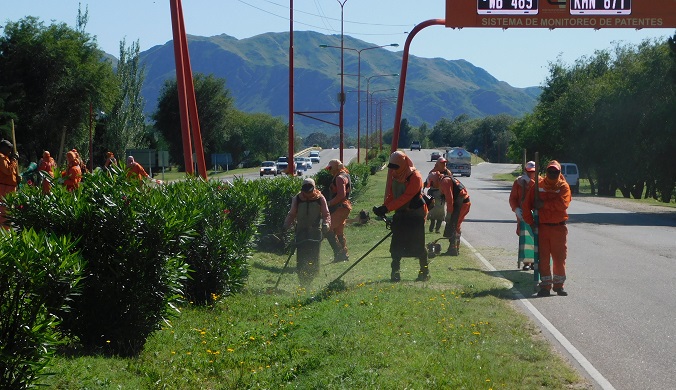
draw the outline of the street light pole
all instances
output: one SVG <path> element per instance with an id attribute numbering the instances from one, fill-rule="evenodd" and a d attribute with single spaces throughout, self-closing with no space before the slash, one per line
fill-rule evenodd
<path id="1" fill-rule="evenodd" d="M 340 159 L 342 163 L 344 160 L 343 153 L 344 155 L 344 104 L 345 100 L 344 87 L 344 6 L 347 0 L 337 0 L 341 7 L 341 78 L 341 82 L 339 102 L 340 105 L 339 110 L 339 120 L 340 142 Z"/>
<path id="2" fill-rule="evenodd" d="M 322 48 L 339 48 L 342 50 L 351 50 L 357 52 L 358 56 L 358 74 L 357 72 L 358 82 L 357 90 L 358 94 L 358 108 L 357 113 L 358 117 L 357 130 L 357 162 L 360 163 L 360 130 L 361 108 L 361 52 L 363 51 L 387 47 L 396 47 L 400 46 L 396 43 L 391 43 L 393 44 L 382 45 L 370 47 L 359 49 L 350 48 L 342 46 L 340 47 L 328 45 L 318 45 Z M 341 79 L 344 74 L 342 67 L 341 68 Z M 341 58 L 341 65 L 342 63 L 342 56 Z"/>
<path id="3" fill-rule="evenodd" d="M 376 74 L 378 75 L 373 75 L 366 78 L 367 80 L 367 91 L 366 89 L 367 95 L 367 103 L 367 135 L 366 142 L 367 156 L 366 160 L 368 161 L 368 136 L 370 124 L 370 110 L 369 103 L 370 93 L 369 95 L 370 83 L 371 79 L 379 77 L 385 77 L 392 76 L 396 77 L 400 75 L 398 74 Z M 392 89 L 387 89 L 390 90 Z"/>

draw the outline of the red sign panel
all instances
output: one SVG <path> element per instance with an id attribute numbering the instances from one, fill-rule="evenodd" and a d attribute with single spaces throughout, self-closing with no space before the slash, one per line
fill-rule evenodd
<path id="1" fill-rule="evenodd" d="M 446 27 L 457 28 L 471 27 L 504 28 L 624 28 L 676 28 L 676 0 L 446 0 Z"/>

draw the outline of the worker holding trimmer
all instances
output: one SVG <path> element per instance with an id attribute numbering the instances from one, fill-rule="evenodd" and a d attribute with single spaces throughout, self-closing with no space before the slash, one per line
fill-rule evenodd
<path id="1" fill-rule="evenodd" d="M 325 197 L 316 189 L 314 179 L 307 178 L 303 182 L 300 192 L 292 198 L 291 208 L 284 222 L 284 230 L 288 229 L 295 223 L 295 242 L 297 258 L 297 271 L 300 284 L 304 287 L 310 285 L 312 281 L 319 273 L 319 264 L 320 246 L 322 238 L 328 233 L 331 222 L 331 218 Z"/>
<path id="2" fill-rule="evenodd" d="M 560 297 L 569 295 L 564 289 L 564 283 L 566 279 L 567 233 L 566 222 L 568 218 L 567 209 L 571 201 L 571 194 L 570 187 L 561 173 L 561 167 L 557 160 L 553 160 L 547 165 L 545 177 L 540 177 L 538 181 L 538 191 L 539 199 L 535 201 L 535 186 L 530 187 L 523 205 L 523 219 L 533 228 L 534 222 L 532 211 L 538 209 L 539 223 L 538 229 L 539 237 L 539 269 L 541 280 L 537 296 L 542 297 L 550 296 L 552 288 Z M 550 262 L 550 257 L 553 264 L 553 274 Z"/>
<path id="3" fill-rule="evenodd" d="M 427 212 L 427 206 L 422 197 L 423 180 L 421 173 L 414 167 L 410 158 L 403 151 L 396 151 L 389 156 L 388 173 L 390 177 L 390 188 L 386 193 L 385 201 L 383 205 L 373 208 L 374 214 L 383 218 L 388 211 L 395 211 L 391 224 L 392 238 L 390 246 L 390 251 L 392 259 L 391 266 L 391 282 L 400 282 L 400 264 L 402 257 L 418 257 L 420 267 L 416 281 L 429 281 L 428 254 L 425 242 L 425 220 Z"/>

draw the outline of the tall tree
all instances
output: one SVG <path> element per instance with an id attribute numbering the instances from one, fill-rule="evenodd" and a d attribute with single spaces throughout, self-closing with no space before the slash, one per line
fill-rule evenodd
<path id="1" fill-rule="evenodd" d="M 17 145 L 21 154 L 34 161 L 47 148 L 55 155 L 60 152 L 61 138 L 65 137 L 65 150 L 77 146 L 87 158 L 90 105 L 107 109 L 110 103 L 109 97 L 114 93 L 115 83 L 111 63 L 103 60 L 103 52 L 98 48 L 95 40 L 83 31 L 86 17 L 82 17 L 76 30 L 64 24 L 52 24 L 48 26 L 34 17 L 27 17 L 16 22 L 8 22 L 0 39 L 0 95 L 6 95 L 5 110 L 15 116 Z"/>
<path id="2" fill-rule="evenodd" d="M 101 134 L 97 139 L 97 160 L 103 161 L 106 151 L 111 151 L 121 157 L 126 149 L 142 148 L 147 146 L 145 126 L 145 117 L 143 112 L 144 102 L 141 92 L 144 80 L 145 66 L 140 65 L 140 57 L 139 42 L 137 41 L 126 47 L 126 40 L 121 40 L 120 45 L 119 59 L 115 73 L 119 91 L 116 96 L 110 113 L 106 114 Z"/>
<path id="3" fill-rule="evenodd" d="M 202 139 L 205 155 L 216 153 L 228 152 L 233 153 L 233 159 L 237 160 L 243 152 L 241 129 L 237 125 L 231 116 L 233 108 L 233 102 L 229 91 L 225 87 L 225 80 L 211 75 L 207 75 L 196 73 L 194 77 L 195 92 Z M 183 166 L 183 144 L 180 120 L 177 83 L 175 79 L 166 81 L 163 87 L 158 100 L 158 108 L 152 117 L 155 122 L 155 126 L 165 138 L 169 145 L 170 159 L 180 166 Z"/>

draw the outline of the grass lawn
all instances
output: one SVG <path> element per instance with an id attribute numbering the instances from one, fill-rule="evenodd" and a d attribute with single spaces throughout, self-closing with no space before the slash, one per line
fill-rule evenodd
<path id="1" fill-rule="evenodd" d="M 458 257 L 439 256 L 430 260 L 430 282 L 415 282 L 418 266 L 416 258 L 402 260 L 402 283 L 390 283 L 389 238 L 336 283 L 329 284 L 389 232 L 382 221 L 372 220 L 364 225 L 351 224 L 346 231 L 352 262 L 333 264 L 329 244 L 322 243 L 320 274 L 309 289 L 300 288 L 294 270 L 295 258 L 282 270 L 288 256 L 257 252 L 250 261 L 251 271 L 247 292 L 221 299 L 213 307 L 203 308 L 185 305 L 180 316 L 149 339 L 143 352 L 136 358 L 74 357 L 57 356 L 50 369 L 53 374 L 44 381 L 56 389 L 369 389 L 575 389 L 590 388 L 583 378 L 556 354 L 532 322 L 514 306 L 509 283 L 490 275 L 465 248 Z M 352 218 L 362 208 L 368 210 L 382 202 L 386 174 L 380 172 L 371 178 L 369 189 L 355 203 Z M 429 243 L 440 235 L 427 233 Z M 273 289 L 279 277 L 278 289 Z M 441 241 L 445 250 L 448 243 Z"/>

